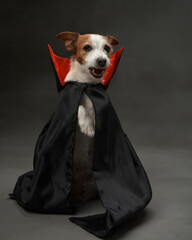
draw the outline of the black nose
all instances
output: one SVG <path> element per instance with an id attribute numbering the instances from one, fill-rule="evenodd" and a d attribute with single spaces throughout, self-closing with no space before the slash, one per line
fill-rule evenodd
<path id="1" fill-rule="evenodd" d="M 106 64 L 106 60 L 102 58 L 98 58 L 97 61 L 98 66 L 100 67 L 104 67 Z"/>

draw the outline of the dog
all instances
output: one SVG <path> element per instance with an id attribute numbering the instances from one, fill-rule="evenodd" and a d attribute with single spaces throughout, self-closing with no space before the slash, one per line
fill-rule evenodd
<path id="1" fill-rule="evenodd" d="M 72 52 L 71 61 L 70 60 L 71 67 L 65 79 L 65 82 L 70 81 L 75 81 L 94 84 L 101 83 L 106 70 L 110 63 L 110 57 L 113 51 L 113 45 L 117 45 L 118 41 L 115 37 L 107 35 L 105 36 L 97 34 L 88 34 L 80 35 L 79 33 L 69 32 L 62 32 L 56 35 L 58 39 L 62 40 L 67 50 Z M 72 198 L 74 202 L 84 202 L 98 197 L 98 192 L 92 173 L 94 146 L 95 122 L 95 114 L 93 104 L 87 95 L 84 92 L 78 109 L 78 119 L 76 127 L 76 131 L 75 144 L 73 156 L 73 171 L 72 194 Z"/>

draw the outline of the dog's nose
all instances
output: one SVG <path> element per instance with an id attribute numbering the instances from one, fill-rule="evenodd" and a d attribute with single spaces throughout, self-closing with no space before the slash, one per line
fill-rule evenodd
<path id="1" fill-rule="evenodd" d="M 104 67 L 106 64 L 106 59 L 100 58 L 98 58 L 97 61 L 98 66 L 100 67 Z"/>

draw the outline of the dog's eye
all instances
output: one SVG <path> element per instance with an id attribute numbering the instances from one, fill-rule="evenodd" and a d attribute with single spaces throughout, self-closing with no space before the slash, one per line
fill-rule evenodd
<path id="1" fill-rule="evenodd" d="M 107 45 L 105 45 L 104 49 L 108 54 L 110 51 L 110 47 Z"/>
<path id="2" fill-rule="evenodd" d="M 91 46 L 87 44 L 88 45 L 86 45 L 83 47 L 84 51 L 88 52 L 92 50 L 92 47 Z"/>

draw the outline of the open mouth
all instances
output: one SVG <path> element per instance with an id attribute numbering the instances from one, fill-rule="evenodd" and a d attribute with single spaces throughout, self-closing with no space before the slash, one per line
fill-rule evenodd
<path id="1" fill-rule="evenodd" d="M 96 78 L 100 78 L 104 75 L 105 69 L 101 68 L 89 68 L 90 72 L 92 75 L 93 76 Z"/>

